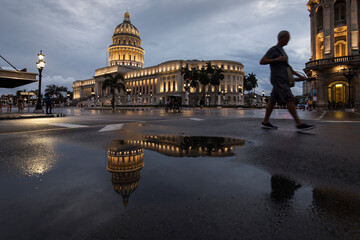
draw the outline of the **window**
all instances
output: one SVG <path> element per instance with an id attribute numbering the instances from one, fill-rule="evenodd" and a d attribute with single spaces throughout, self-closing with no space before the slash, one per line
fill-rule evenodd
<path id="1" fill-rule="evenodd" d="M 166 92 L 166 82 L 164 82 L 163 87 L 163 89 L 164 87 L 163 92 Z"/>
<path id="2" fill-rule="evenodd" d="M 177 90 L 176 89 L 176 83 L 177 82 L 173 81 L 173 91 Z"/>
<path id="3" fill-rule="evenodd" d="M 316 14 L 317 31 L 318 33 L 323 30 L 323 8 L 321 7 L 319 7 Z"/>
<path id="4" fill-rule="evenodd" d="M 347 56 L 346 52 L 347 48 L 346 50 L 346 42 L 344 41 L 339 41 L 335 43 L 335 57 Z"/>
<path id="5" fill-rule="evenodd" d="M 346 8 L 345 1 L 343 0 L 337 0 L 334 6 L 335 14 L 335 26 L 341 26 L 346 25 Z"/>

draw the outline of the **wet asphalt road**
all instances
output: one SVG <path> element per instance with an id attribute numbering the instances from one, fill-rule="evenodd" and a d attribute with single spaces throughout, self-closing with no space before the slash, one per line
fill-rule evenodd
<path id="1" fill-rule="evenodd" d="M 271 123 L 278 126 L 279 130 L 266 130 L 259 128 L 265 110 L 213 109 L 186 110 L 179 114 L 167 114 L 162 110 L 144 111 L 123 111 L 115 113 L 77 109 L 61 109 L 68 117 L 0 121 L 0 177 L 1 181 L 0 194 L 0 232 L 3 239 L 360 239 L 360 114 L 337 112 L 299 111 L 299 115 L 306 123 L 315 123 L 317 128 L 306 133 L 297 133 L 293 121 L 286 110 L 274 110 Z M 134 150 L 142 152 L 133 154 L 136 164 L 125 165 L 119 160 L 124 153 Z M 115 156 L 116 162 L 109 162 Z"/>

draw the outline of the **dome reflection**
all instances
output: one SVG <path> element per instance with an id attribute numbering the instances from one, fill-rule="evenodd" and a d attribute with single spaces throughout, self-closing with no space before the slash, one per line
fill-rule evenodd
<path id="1" fill-rule="evenodd" d="M 123 197 L 123 205 L 127 207 L 129 199 L 131 193 L 134 192 L 138 185 L 140 178 L 140 171 L 144 165 L 143 158 L 143 149 L 138 147 L 128 146 L 121 144 L 115 147 L 108 147 L 108 156 L 107 169 L 111 174 L 111 179 L 114 190 Z"/>

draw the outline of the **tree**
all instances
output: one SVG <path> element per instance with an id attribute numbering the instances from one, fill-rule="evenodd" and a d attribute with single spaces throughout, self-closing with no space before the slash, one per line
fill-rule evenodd
<path id="1" fill-rule="evenodd" d="M 210 84 L 212 85 L 217 89 L 217 93 L 219 93 L 219 86 L 222 80 L 224 80 L 225 77 L 223 73 L 224 72 L 223 68 L 219 68 L 218 66 L 214 66 L 214 71 L 212 77 L 211 75 Z M 214 104 L 216 104 L 216 97 L 215 100 Z"/>
<path id="2" fill-rule="evenodd" d="M 106 74 L 105 77 L 105 81 L 103 82 L 102 89 L 104 90 L 109 88 L 110 92 L 112 95 L 111 103 L 113 111 L 114 109 L 115 111 L 115 90 L 121 91 L 121 89 L 125 92 L 126 87 L 125 86 L 125 79 L 123 74 L 119 73 L 114 76 L 110 74 Z"/>
<path id="3" fill-rule="evenodd" d="M 198 82 L 199 78 L 198 70 L 194 67 L 190 69 L 189 68 L 188 64 L 186 64 L 186 66 L 181 68 L 181 75 L 183 75 L 184 82 L 189 81 L 190 87 L 192 87 L 194 88 L 198 86 Z"/>
<path id="4" fill-rule="evenodd" d="M 205 99 L 205 93 L 206 95 L 205 90 L 206 86 L 210 83 L 210 79 L 209 77 L 207 68 L 204 66 L 202 66 L 199 72 L 199 81 L 202 86 L 202 89 L 203 97 L 201 98 Z"/>
<path id="5" fill-rule="evenodd" d="M 181 69 L 181 73 L 183 76 L 184 82 L 185 82 L 191 86 L 188 86 L 196 89 L 199 83 L 199 72 L 194 66 L 190 71 L 188 64 L 186 64 L 186 66 Z M 187 91 L 189 90 L 188 88 Z M 194 99 L 193 101 L 195 101 Z"/>
<path id="6" fill-rule="evenodd" d="M 254 73 L 250 73 L 244 77 L 244 90 L 248 91 L 249 93 L 253 88 L 254 90 L 254 95 L 255 93 L 255 88 L 258 86 L 257 81 L 258 81 L 255 74 Z M 252 97 L 251 98 L 252 100 Z M 251 101 L 250 102 L 251 104 Z"/>
<path id="7" fill-rule="evenodd" d="M 45 89 L 45 93 L 48 94 L 50 94 L 52 96 L 56 95 L 57 97 L 59 93 L 58 90 L 58 86 L 54 84 L 49 84 L 51 85 L 47 85 Z"/>

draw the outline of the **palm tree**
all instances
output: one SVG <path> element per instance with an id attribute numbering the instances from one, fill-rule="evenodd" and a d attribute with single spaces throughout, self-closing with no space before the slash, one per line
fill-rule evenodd
<path id="1" fill-rule="evenodd" d="M 57 94 L 60 101 L 61 102 L 62 102 L 64 97 L 62 93 L 65 93 L 63 92 L 67 93 L 68 91 L 67 87 L 61 86 L 59 87 L 57 87 L 57 92 L 58 92 Z"/>
<path id="2" fill-rule="evenodd" d="M 199 74 L 198 70 L 194 67 L 190 69 L 189 68 L 188 64 L 186 64 L 186 66 L 181 68 L 181 75 L 183 75 L 184 82 L 186 82 L 187 86 L 185 90 L 188 92 L 189 91 L 190 87 L 195 88 L 197 88 L 199 79 Z M 189 88 L 187 88 L 188 86 Z"/>
<path id="3" fill-rule="evenodd" d="M 225 78 L 223 72 L 224 72 L 223 68 L 219 68 L 218 66 L 214 66 L 214 71 L 212 77 L 211 75 L 210 84 L 213 85 L 217 90 L 218 95 L 219 93 L 219 86 L 221 82 Z M 215 106 L 216 104 L 216 97 L 215 99 Z"/>
<path id="4" fill-rule="evenodd" d="M 50 96 L 54 96 L 54 95 L 58 96 L 58 86 L 54 84 L 49 84 L 51 85 L 47 85 L 45 89 L 45 93 L 48 94 L 50 94 Z"/>
<path id="5" fill-rule="evenodd" d="M 105 77 L 105 81 L 103 82 L 102 89 L 104 90 L 108 88 L 110 89 L 110 93 L 112 94 L 111 105 L 112 103 L 112 109 L 115 110 L 115 89 L 117 89 L 120 94 L 121 89 L 125 92 L 126 87 L 125 86 L 125 82 L 124 75 L 120 73 L 119 73 L 114 76 L 110 74 L 106 74 Z"/>
<path id="6" fill-rule="evenodd" d="M 206 86 L 210 83 L 210 79 L 208 73 L 207 68 L 204 67 L 206 66 L 202 66 L 199 72 L 199 81 L 202 86 L 203 97 L 201 98 L 205 99 L 205 93 L 206 95 L 205 90 Z"/>
<path id="7" fill-rule="evenodd" d="M 258 81 L 255 74 L 253 73 L 249 73 L 249 74 L 245 76 L 244 81 L 244 89 L 249 92 L 253 89 L 254 89 L 254 95 L 255 93 L 255 88 L 258 87 L 257 81 Z M 251 100 L 253 97 L 252 95 Z M 251 101 L 250 102 L 251 104 Z"/>

